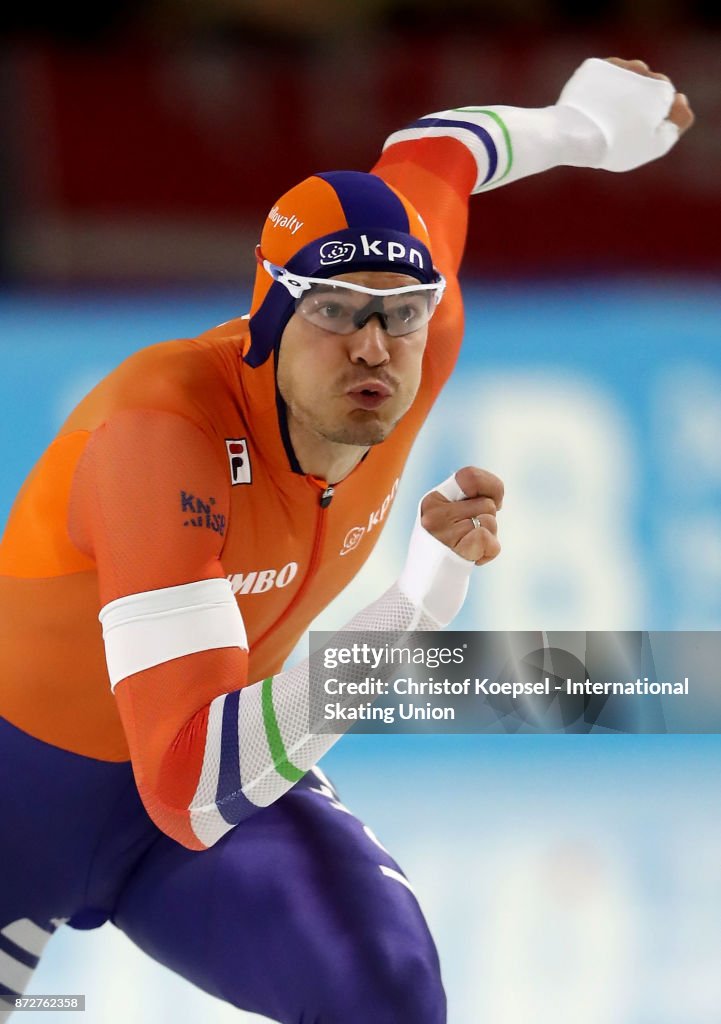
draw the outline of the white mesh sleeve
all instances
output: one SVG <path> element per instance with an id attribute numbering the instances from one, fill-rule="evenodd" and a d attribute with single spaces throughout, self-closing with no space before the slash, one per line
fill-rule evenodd
<path id="1" fill-rule="evenodd" d="M 263 720 L 261 683 L 245 688 L 241 693 L 239 712 L 240 760 L 244 794 L 257 806 L 266 806 L 274 801 L 296 781 L 292 767 L 301 775 L 311 768 L 342 734 L 316 734 L 309 731 L 311 699 L 310 686 L 310 658 L 273 678 L 271 696 L 283 753 L 282 762 L 278 761 L 278 747 L 273 753 L 274 741 L 268 734 L 267 711 L 264 729 L 258 727 Z M 383 631 L 391 634 L 399 644 L 410 631 L 432 630 L 438 628 L 438 624 L 410 601 L 396 583 L 380 598 L 349 621 L 342 631 Z M 358 666 L 339 666 L 336 673 L 340 681 L 357 679 Z M 368 702 L 368 696 L 343 696 L 339 701 L 349 707 Z"/>
<path id="2" fill-rule="evenodd" d="M 226 730 L 221 728 L 226 702 L 238 694 L 218 696 L 211 706 L 208 737 L 200 780 L 190 807 L 193 828 L 205 844 L 213 843 L 236 822 L 230 819 L 228 807 L 235 807 L 238 822 L 253 809 L 270 805 L 300 779 L 337 740 L 342 733 L 313 733 L 311 719 L 311 659 L 307 659 L 290 669 L 240 690 L 237 708 L 237 757 L 240 778 L 219 785 L 222 761 L 228 761 L 228 752 L 219 748 L 230 741 Z M 384 632 L 387 642 L 401 644 L 410 632 L 432 630 L 446 624 L 463 603 L 473 563 L 459 557 L 424 531 L 418 520 L 409 547 L 408 560 L 400 581 L 352 619 L 340 632 Z M 437 489 L 452 501 L 465 497 L 453 476 Z M 358 665 L 339 666 L 335 671 L 339 681 L 357 679 Z M 368 703 L 368 695 L 344 695 L 338 698 L 345 708 Z"/>

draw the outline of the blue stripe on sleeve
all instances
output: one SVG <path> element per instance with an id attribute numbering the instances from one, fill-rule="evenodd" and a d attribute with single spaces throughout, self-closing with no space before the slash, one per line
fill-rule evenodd
<path id="1" fill-rule="evenodd" d="M 36 968 L 39 962 L 39 957 L 27 951 L 13 942 L 4 935 L 0 934 L 0 950 L 25 966 L 33 969 Z"/>
<path id="2" fill-rule="evenodd" d="M 240 691 L 236 691 L 227 695 L 224 700 L 221 736 L 220 764 L 216 797 L 216 804 L 223 819 L 230 824 L 235 824 L 257 810 L 257 806 L 247 799 L 241 790 L 240 757 L 238 741 L 238 723 Z"/>
<path id="3" fill-rule="evenodd" d="M 488 171 L 482 183 L 486 184 L 494 177 L 498 166 L 498 153 L 494 140 L 488 131 L 479 125 L 472 122 L 457 120 L 434 118 L 423 118 L 406 126 L 404 130 L 433 127 L 453 127 L 462 129 L 472 132 L 483 144 L 487 152 L 489 163 Z"/>

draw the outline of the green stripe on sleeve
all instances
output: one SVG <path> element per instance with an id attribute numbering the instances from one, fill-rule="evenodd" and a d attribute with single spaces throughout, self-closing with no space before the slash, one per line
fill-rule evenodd
<path id="1" fill-rule="evenodd" d="M 505 123 L 499 115 L 494 111 L 483 108 L 465 107 L 467 108 L 455 108 L 456 112 L 463 113 L 464 110 L 470 112 L 481 113 L 491 118 L 499 127 L 503 135 L 507 151 L 507 166 L 503 174 L 493 182 L 488 182 L 487 184 L 495 184 L 501 181 L 510 173 L 513 163 L 513 148 L 510 133 Z"/>
<path id="2" fill-rule="evenodd" d="M 272 687 L 273 677 L 268 677 L 262 683 L 262 707 L 264 724 L 270 752 L 277 772 L 286 780 L 294 783 L 300 780 L 306 773 L 299 769 L 288 760 L 274 708 L 273 701 Z"/>

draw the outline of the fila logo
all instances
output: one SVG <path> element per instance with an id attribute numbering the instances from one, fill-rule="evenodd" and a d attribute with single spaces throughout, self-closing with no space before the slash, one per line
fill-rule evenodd
<path id="1" fill-rule="evenodd" d="M 226 439 L 226 446 L 230 468 L 231 484 L 234 486 L 240 484 L 248 484 L 252 483 L 252 473 L 249 455 L 247 449 L 247 442 L 245 438 L 239 439 Z"/>
<path id="2" fill-rule="evenodd" d="M 236 573 L 228 576 L 233 594 L 253 594 L 264 593 L 275 587 L 284 588 L 292 582 L 298 572 L 298 563 L 293 561 L 288 563 L 279 570 L 272 569 L 258 570 L 247 573 Z"/>

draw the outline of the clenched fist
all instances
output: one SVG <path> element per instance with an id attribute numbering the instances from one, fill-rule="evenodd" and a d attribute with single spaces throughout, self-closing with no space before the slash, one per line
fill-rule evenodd
<path id="1" fill-rule="evenodd" d="M 685 94 L 676 92 L 673 101 L 666 118 L 679 129 L 679 134 L 683 134 L 693 125 L 695 118 Z M 671 82 L 670 78 L 661 73 L 651 71 L 648 64 L 638 59 L 630 60 L 614 57 L 607 57 L 607 62 L 645 77 Z"/>
<path id="2" fill-rule="evenodd" d="M 496 515 L 502 506 L 504 491 L 503 482 L 492 473 L 475 467 L 465 467 L 455 472 L 456 485 L 465 496 L 455 500 L 450 500 L 438 491 L 432 491 L 425 496 L 420 506 L 420 523 L 425 530 L 460 556 L 479 565 L 489 562 L 499 554 L 501 548 L 497 535 L 498 530 Z"/>
<path id="3" fill-rule="evenodd" d="M 678 93 L 667 76 L 651 71 L 645 62 L 612 57 L 605 60 L 590 58 L 579 67 L 561 91 L 556 109 L 567 118 L 569 109 L 581 114 L 596 128 L 596 147 L 600 140 L 601 148 L 588 165 L 613 172 L 624 172 L 641 166 L 666 154 L 693 122 L 693 115 L 684 94 Z M 583 159 L 579 165 L 587 165 Z"/>

